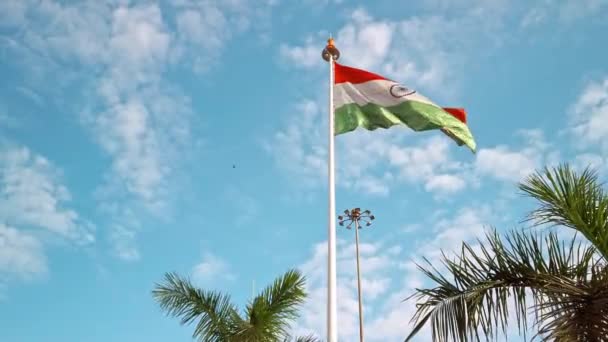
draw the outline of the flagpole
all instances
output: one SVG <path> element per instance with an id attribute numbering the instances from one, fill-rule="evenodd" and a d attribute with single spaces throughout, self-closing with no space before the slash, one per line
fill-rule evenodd
<path id="1" fill-rule="evenodd" d="M 328 204 L 328 275 L 327 330 L 327 342 L 337 342 L 338 331 L 337 330 L 337 286 L 336 263 L 336 242 L 335 207 L 335 167 L 334 124 L 334 105 L 333 97 L 334 75 L 334 61 L 339 58 L 339 50 L 334 46 L 332 38 L 329 38 L 327 45 L 322 53 L 323 59 L 329 62 L 329 103 L 328 151 Z"/>

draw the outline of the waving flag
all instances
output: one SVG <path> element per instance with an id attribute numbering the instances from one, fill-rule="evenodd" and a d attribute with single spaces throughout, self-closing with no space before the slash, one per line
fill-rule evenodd
<path id="1" fill-rule="evenodd" d="M 374 130 L 378 128 L 388 128 L 395 125 L 402 124 L 407 126 L 416 131 L 439 129 L 460 145 L 465 145 L 475 152 L 476 146 L 475 140 L 466 124 L 466 113 L 464 109 L 458 108 L 443 108 L 434 103 L 416 91 L 379 75 L 363 70 L 341 65 L 334 61 L 334 91 L 335 131 L 336 135 L 352 131 L 359 127 L 369 130 Z"/>

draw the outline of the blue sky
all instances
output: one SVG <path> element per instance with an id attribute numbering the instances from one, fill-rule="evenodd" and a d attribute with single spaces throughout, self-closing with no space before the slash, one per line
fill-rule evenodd
<path id="1" fill-rule="evenodd" d="M 301 2 L 274 0 L 127 1 L 4 0 L 0 2 L 0 302 L 0 341 L 189 341 L 192 329 L 162 315 L 149 293 L 167 270 L 191 276 L 200 287 L 230 291 L 236 303 L 243 306 L 252 292 L 294 266 L 307 273 L 310 297 L 294 330 L 324 335 L 326 236 L 326 126 L 327 66 L 319 56 L 330 32 L 342 53 L 341 63 L 380 73 L 414 88 L 441 105 L 466 107 L 479 150 L 475 156 L 438 132 L 413 133 L 404 127 L 370 133 L 358 131 L 337 137 L 337 209 L 356 207 L 372 209 L 378 220 L 362 234 L 366 332 L 369 341 L 400 341 L 407 334 L 414 305 L 400 302 L 425 281 L 411 263 L 423 255 L 437 261 L 439 249 L 450 250 L 483 234 L 484 227 L 515 228 L 531 203 L 517 195 L 515 183 L 536 168 L 567 161 L 578 167 L 593 164 L 604 176 L 608 170 L 608 49 L 603 42 L 608 33 L 608 2 L 603 0 L 526 1 L 422 0 L 418 2 L 305 0 Z M 339 331 L 343 342 L 357 339 L 354 249 L 352 231 L 338 230 Z M 428 330 L 419 340 L 428 340 Z"/>

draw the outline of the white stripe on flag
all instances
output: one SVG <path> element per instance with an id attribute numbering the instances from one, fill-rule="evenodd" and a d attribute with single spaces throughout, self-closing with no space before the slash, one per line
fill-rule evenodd
<path id="1" fill-rule="evenodd" d="M 416 101 L 440 107 L 427 98 L 417 92 L 403 97 L 396 97 L 391 94 L 391 87 L 400 84 L 385 80 L 374 80 L 357 84 L 345 83 L 341 83 L 334 85 L 334 108 L 339 108 L 346 104 L 356 103 L 361 106 L 369 103 L 373 103 L 383 107 L 388 107 L 397 105 L 407 101 Z"/>

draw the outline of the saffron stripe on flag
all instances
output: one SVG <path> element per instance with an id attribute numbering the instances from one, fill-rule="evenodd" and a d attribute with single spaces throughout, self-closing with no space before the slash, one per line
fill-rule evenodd
<path id="1" fill-rule="evenodd" d="M 344 83 L 349 82 L 347 83 L 357 84 L 375 80 L 383 80 L 392 81 L 384 77 L 367 71 L 346 66 L 340 64 L 334 61 L 335 69 L 335 79 L 334 83 L 337 84 Z"/>

